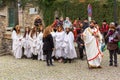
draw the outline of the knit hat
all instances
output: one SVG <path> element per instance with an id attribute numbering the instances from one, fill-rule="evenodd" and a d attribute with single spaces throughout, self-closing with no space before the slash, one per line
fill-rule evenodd
<path id="1" fill-rule="evenodd" d="M 114 22 L 111 22 L 109 28 L 112 29 L 116 29 L 115 24 Z"/>

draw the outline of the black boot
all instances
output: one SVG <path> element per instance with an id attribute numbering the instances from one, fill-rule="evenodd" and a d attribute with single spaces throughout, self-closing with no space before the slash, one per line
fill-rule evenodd
<path id="1" fill-rule="evenodd" d="M 33 54 L 32 57 L 33 61 L 35 58 L 35 56 Z"/>
<path id="2" fill-rule="evenodd" d="M 73 60 L 69 59 L 69 63 L 71 63 L 71 61 Z"/>
<path id="3" fill-rule="evenodd" d="M 64 59 L 64 63 L 67 63 L 67 59 Z"/>
<path id="4" fill-rule="evenodd" d="M 113 63 L 110 63 L 109 66 L 113 66 Z"/>

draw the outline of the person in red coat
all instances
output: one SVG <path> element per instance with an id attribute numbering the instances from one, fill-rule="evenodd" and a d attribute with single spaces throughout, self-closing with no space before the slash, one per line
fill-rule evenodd
<path id="1" fill-rule="evenodd" d="M 102 26 L 100 30 L 103 35 L 104 39 L 107 34 L 109 29 L 109 25 L 107 23 L 105 19 L 102 23 Z M 105 43 L 107 43 L 107 40 L 105 40 Z"/>

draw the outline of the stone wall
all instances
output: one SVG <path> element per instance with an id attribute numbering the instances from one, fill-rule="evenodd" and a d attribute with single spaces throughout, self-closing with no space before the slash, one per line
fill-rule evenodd
<path id="1" fill-rule="evenodd" d="M 9 18 L 8 13 L 8 7 L 6 7 L 1 9 L 0 10 L 0 55 L 8 54 L 12 54 L 12 40 L 11 38 L 12 28 L 7 26 L 9 25 L 8 21 L 9 23 L 8 18 Z M 39 8 L 32 6 L 34 5 L 28 4 L 27 4 L 25 8 L 24 9 L 23 11 L 21 8 L 18 9 L 19 25 L 22 26 L 22 30 L 24 30 L 25 27 L 28 26 L 32 28 L 34 25 L 34 21 L 36 17 L 38 14 L 39 13 L 31 14 L 30 13 L 30 8 L 36 8 L 37 11 L 38 9 Z M 39 14 L 41 18 L 43 18 L 42 15 L 43 14 Z"/>
<path id="2" fill-rule="evenodd" d="M 43 19 L 43 18 L 42 14 L 39 14 L 38 9 L 38 7 L 35 7 L 31 4 L 27 4 L 25 8 L 24 9 L 24 10 L 20 8 L 19 9 L 19 26 L 20 24 L 23 28 L 27 26 L 28 26 L 32 28 L 34 25 L 34 21 L 37 15 L 40 15 L 41 18 Z M 36 12 L 32 14 L 31 15 L 30 10 L 31 8 L 35 8 Z"/>
<path id="3" fill-rule="evenodd" d="M 2 45 L 4 52 L 3 54 L 12 54 L 12 44 L 11 33 L 8 34 L 4 34 L 3 42 L 4 41 L 2 44 Z"/>
<path id="4" fill-rule="evenodd" d="M 0 8 L 0 28 L 3 27 L 1 28 L 6 28 L 8 25 L 8 7 L 3 7 L 5 8 Z"/>
<path id="5" fill-rule="evenodd" d="M 4 36 L 5 30 L 8 25 L 8 13 L 7 15 L 8 8 L 6 7 L 5 7 L 1 9 L 0 7 L 0 55 L 3 54 L 5 54 L 5 50 L 3 46 L 6 46 L 2 44 L 5 42 L 4 41 Z"/>

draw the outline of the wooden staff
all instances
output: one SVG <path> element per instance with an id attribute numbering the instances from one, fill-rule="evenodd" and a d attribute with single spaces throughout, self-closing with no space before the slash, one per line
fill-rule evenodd
<path id="1" fill-rule="evenodd" d="M 90 69 L 89 63 L 88 62 L 88 58 L 86 53 L 86 49 L 84 49 L 87 61 L 88 69 Z M 84 42 L 84 34 L 82 34 L 81 36 L 81 40 L 82 38 Z M 84 46 L 85 46 L 85 45 L 84 44 Z"/>

